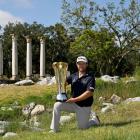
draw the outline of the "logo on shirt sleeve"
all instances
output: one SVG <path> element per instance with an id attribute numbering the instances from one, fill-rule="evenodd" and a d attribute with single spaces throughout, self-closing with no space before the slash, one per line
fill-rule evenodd
<path id="1" fill-rule="evenodd" d="M 94 90 L 94 88 L 93 87 L 89 87 L 89 89 Z"/>

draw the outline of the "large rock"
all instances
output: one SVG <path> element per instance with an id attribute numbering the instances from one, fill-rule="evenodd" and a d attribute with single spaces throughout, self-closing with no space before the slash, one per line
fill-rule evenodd
<path id="1" fill-rule="evenodd" d="M 47 77 L 42 79 L 35 84 L 39 85 L 47 85 L 51 82 L 52 78 L 53 77 Z"/>
<path id="2" fill-rule="evenodd" d="M 32 111 L 31 112 L 31 116 L 34 116 L 39 114 L 45 111 L 45 109 L 44 105 L 36 105 Z"/>
<path id="3" fill-rule="evenodd" d="M 56 81 L 55 76 L 53 77 L 52 78 L 48 84 L 49 85 L 57 84 L 56 83 Z"/>
<path id="4" fill-rule="evenodd" d="M 33 102 L 25 106 L 22 110 L 23 115 L 27 117 L 29 116 L 31 112 L 34 108 L 36 104 Z"/>
<path id="5" fill-rule="evenodd" d="M 114 94 L 113 94 L 110 99 L 113 104 L 117 104 L 121 102 L 122 98 Z"/>
<path id="6" fill-rule="evenodd" d="M 101 110 L 102 113 L 105 113 L 113 110 L 114 105 L 110 103 L 103 103 L 103 108 Z"/>
<path id="7" fill-rule="evenodd" d="M 124 101 L 126 103 L 136 102 L 140 102 L 140 97 L 135 97 L 133 98 L 129 98 Z"/>
<path id="8" fill-rule="evenodd" d="M 17 133 L 12 132 L 8 132 L 4 134 L 6 135 L 3 136 L 3 138 L 7 138 L 15 136 L 17 136 Z"/>
<path id="9" fill-rule="evenodd" d="M 119 79 L 119 76 L 115 76 L 103 75 L 102 77 L 101 75 L 101 80 L 105 81 L 103 82 L 108 82 L 117 83 Z"/>
<path id="10" fill-rule="evenodd" d="M 18 86 L 22 86 L 33 85 L 35 83 L 31 80 L 21 80 L 23 81 L 16 82 L 15 85 Z"/>

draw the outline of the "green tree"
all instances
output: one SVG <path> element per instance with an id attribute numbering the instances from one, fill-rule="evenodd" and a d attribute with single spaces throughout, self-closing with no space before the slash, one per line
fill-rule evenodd
<path id="1" fill-rule="evenodd" d="M 95 73 L 98 75 L 108 74 L 112 74 L 112 70 L 113 70 L 114 63 L 112 60 L 113 56 L 114 58 L 114 53 L 118 50 L 116 49 L 118 48 L 114 47 L 114 34 L 109 32 L 108 31 L 108 30 L 104 28 L 105 29 L 101 29 L 101 31 L 85 30 L 80 36 L 76 38 L 75 42 L 72 43 L 70 48 L 70 52 L 73 57 L 73 61 L 78 55 L 84 55 L 87 57 L 88 57 L 90 64 L 90 69 L 97 72 Z"/>
<path id="2" fill-rule="evenodd" d="M 47 54 L 50 54 L 45 56 L 48 58 L 46 60 L 48 64 L 48 72 L 49 74 L 52 70 L 52 62 L 57 61 L 67 61 L 68 56 L 69 52 L 69 50 L 71 39 L 69 35 L 68 36 L 67 31 L 62 24 L 56 24 L 55 26 L 51 26 L 46 28 L 46 33 L 48 37 L 47 48 Z"/>
<path id="3" fill-rule="evenodd" d="M 70 31 L 70 32 L 75 34 L 76 32 L 76 34 L 81 32 L 82 30 L 94 28 L 92 27 L 95 25 L 96 19 L 96 5 L 94 1 L 92 0 L 71 0 L 73 1 L 67 0 L 63 0 L 62 9 L 62 14 L 61 19 L 64 24 Z"/>
<path id="4" fill-rule="evenodd" d="M 137 41 L 140 36 L 140 3 L 136 0 L 124 1 L 126 0 L 120 0 L 120 2 L 118 6 L 116 6 L 114 2 L 107 3 L 107 5 L 105 6 L 99 6 L 100 16 L 103 19 L 104 23 L 103 25 L 101 22 L 100 27 L 105 27 L 112 32 L 113 32 L 116 38 L 116 46 L 119 47 L 119 48 L 116 54 L 116 59 L 117 57 L 118 61 L 115 67 L 115 69 L 119 69 L 118 68 L 124 59 L 129 55 L 135 51 L 137 52 L 138 51 L 138 47 L 136 44 Z M 127 5 L 126 2 L 129 3 L 127 7 Z M 131 57 L 134 58 L 135 56 Z"/>

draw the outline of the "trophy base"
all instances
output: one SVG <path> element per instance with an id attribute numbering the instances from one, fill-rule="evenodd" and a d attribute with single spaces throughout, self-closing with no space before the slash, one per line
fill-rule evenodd
<path id="1" fill-rule="evenodd" d="M 56 98 L 56 102 L 66 102 L 68 100 L 57 100 Z"/>
<path id="2" fill-rule="evenodd" d="M 66 93 L 59 93 L 58 95 L 57 93 L 56 101 L 59 102 L 66 102 L 68 99 Z"/>

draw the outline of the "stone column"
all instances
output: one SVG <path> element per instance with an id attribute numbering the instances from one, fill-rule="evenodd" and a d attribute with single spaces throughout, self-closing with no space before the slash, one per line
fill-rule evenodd
<path id="1" fill-rule="evenodd" d="M 17 37 L 13 34 L 11 34 L 12 38 L 12 80 L 17 80 L 18 78 L 18 56 L 17 43 Z"/>
<path id="2" fill-rule="evenodd" d="M 2 79 L 3 75 L 3 53 L 2 40 L 0 38 L 0 79 Z"/>
<path id="3" fill-rule="evenodd" d="M 42 38 L 40 40 L 40 79 L 44 78 L 45 76 L 45 40 L 46 39 Z"/>
<path id="4" fill-rule="evenodd" d="M 32 40 L 29 36 L 26 36 L 27 46 L 26 59 L 26 79 L 31 79 L 32 77 L 32 42 L 31 44 Z"/>

